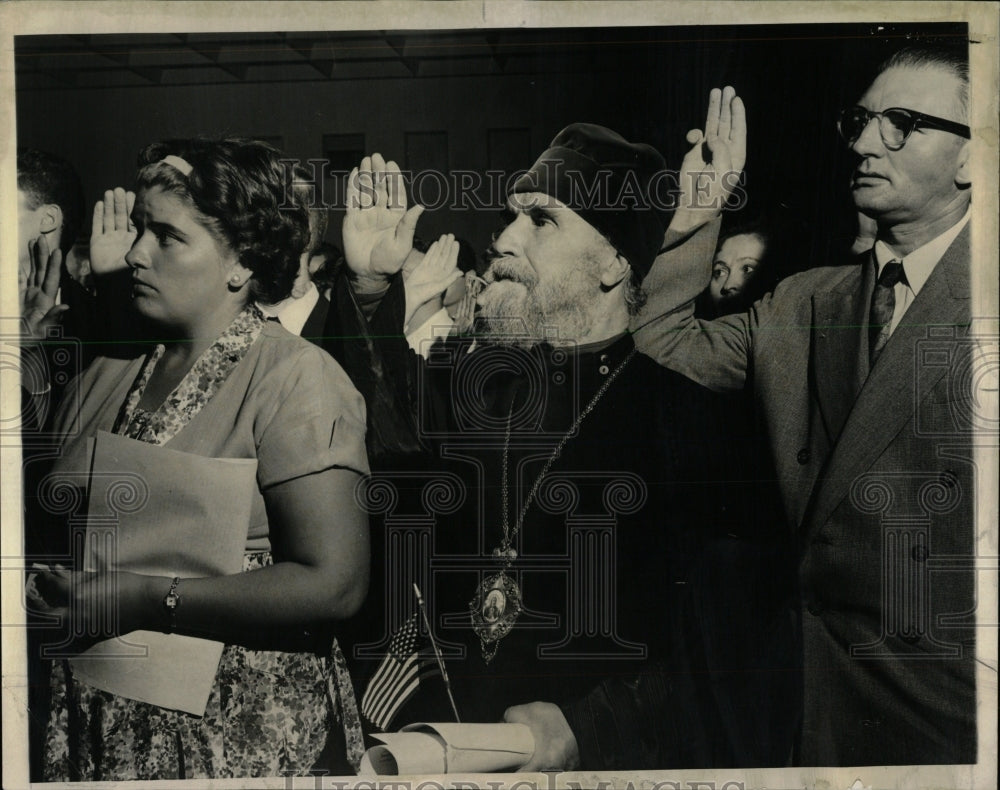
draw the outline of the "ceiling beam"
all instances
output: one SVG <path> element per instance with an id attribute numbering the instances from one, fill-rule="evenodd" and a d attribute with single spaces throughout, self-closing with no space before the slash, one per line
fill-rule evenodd
<path id="1" fill-rule="evenodd" d="M 204 58 L 223 71 L 241 82 L 246 80 L 249 65 L 245 63 L 222 62 L 223 46 L 211 46 L 194 40 L 187 34 L 176 34 L 179 39 L 193 52 Z"/>
<path id="2" fill-rule="evenodd" d="M 497 66 L 499 71 L 504 71 L 508 61 L 508 55 L 499 54 L 498 50 L 499 44 L 499 34 L 492 33 L 485 36 L 485 39 L 490 50 L 491 55 L 494 62 Z"/>
<path id="3" fill-rule="evenodd" d="M 333 46 L 321 48 L 329 49 L 329 57 L 314 57 L 318 44 L 313 40 L 293 39 L 289 34 L 285 34 L 286 44 L 303 58 L 303 60 L 311 66 L 325 78 L 330 79 L 333 75 L 336 61 L 333 56 Z"/>
<path id="4" fill-rule="evenodd" d="M 418 76 L 419 68 L 419 59 L 405 56 L 406 40 L 404 36 L 386 36 L 386 43 L 397 55 L 400 61 L 413 77 Z"/>

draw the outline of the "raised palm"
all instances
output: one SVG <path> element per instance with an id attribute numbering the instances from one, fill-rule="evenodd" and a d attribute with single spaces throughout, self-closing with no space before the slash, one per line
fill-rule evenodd
<path id="1" fill-rule="evenodd" d="M 687 142 L 693 146 L 685 156 L 681 166 L 680 179 L 680 196 L 675 225 L 682 221 L 697 225 L 717 215 L 736 188 L 746 161 L 747 128 L 744 105 L 731 86 L 722 90 L 714 89 L 710 92 L 709 103 L 704 131 L 695 128 L 687 133 Z"/>
<path id="2" fill-rule="evenodd" d="M 31 271 L 25 289 L 20 292 L 20 306 L 22 322 L 21 331 L 22 342 L 26 344 L 45 338 L 50 328 L 57 326 L 63 313 L 69 308 L 65 305 L 56 305 L 56 298 L 59 290 L 63 259 L 62 252 L 58 248 L 49 251 L 48 242 L 44 235 L 30 245 Z"/>
<path id="3" fill-rule="evenodd" d="M 125 256 L 135 241 L 137 234 L 135 226 L 131 221 L 130 216 L 135 200 L 135 193 L 119 188 L 107 190 L 102 201 L 98 201 L 94 209 L 89 253 L 92 271 L 99 276 L 126 268 Z"/>
<path id="4" fill-rule="evenodd" d="M 402 174 L 394 161 L 386 162 L 379 153 L 363 159 L 359 168 L 355 168 L 350 174 L 346 193 L 347 203 L 343 229 L 344 258 L 355 273 L 365 276 L 388 276 L 400 271 L 412 247 L 414 231 L 423 207 L 418 205 L 408 209 Z"/>

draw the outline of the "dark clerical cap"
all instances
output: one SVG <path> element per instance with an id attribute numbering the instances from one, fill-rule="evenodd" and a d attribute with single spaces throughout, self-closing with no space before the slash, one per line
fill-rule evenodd
<path id="1" fill-rule="evenodd" d="M 606 237 L 627 260 L 641 278 L 647 274 L 661 246 L 667 222 L 666 206 L 657 201 L 656 188 L 667 174 L 663 157 L 650 145 L 629 142 L 612 130 L 595 124 L 575 123 L 562 130 L 529 170 L 514 183 L 511 193 L 539 192 L 554 197 L 565 204 Z"/>

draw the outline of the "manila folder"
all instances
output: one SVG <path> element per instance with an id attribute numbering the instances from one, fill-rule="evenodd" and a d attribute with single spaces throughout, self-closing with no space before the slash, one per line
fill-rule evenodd
<path id="1" fill-rule="evenodd" d="M 90 571 L 127 571 L 140 574 L 187 578 L 235 574 L 241 571 L 256 478 L 257 459 L 219 459 L 180 452 L 100 431 L 95 438 L 89 482 L 88 513 L 84 568 Z M 203 716 L 224 644 L 195 637 L 149 631 L 135 631 L 98 643 L 70 661 L 75 678 L 101 690 L 162 707 Z"/>

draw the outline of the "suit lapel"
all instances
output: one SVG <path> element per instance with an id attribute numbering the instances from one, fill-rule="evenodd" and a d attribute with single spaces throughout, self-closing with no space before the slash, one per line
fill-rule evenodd
<path id="1" fill-rule="evenodd" d="M 870 300 L 875 281 L 874 268 L 867 259 L 865 263 L 854 268 L 834 290 L 813 295 L 813 335 L 811 368 L 814 373 L 816 391 L 821 413 L 830 443 L 836 442 L 861 389 L 867 369 L 867 333 L 862 328 L 867 325 Z"/>
<path id="2" fill-rule="evenodd" d="M 928 328 L 935 326 L 967 326 L 970 320 L 969 265 L 969 231 L 966 227 L 943 257 L 892 335 L 861 389 L 822 475 L 808 524 L 820 527 L 848 492 L 856 476 L 867 470 L 905 426 L 913 420 L 917 397 L 918 341 L 928 336 Z M 923 371 L 919 389 L 924 393 L 946 373 L 946 367 L 940 366 Z"/>
<path id="3" fill-rule="evenodd" d="M 330 304 L 328 299 L 320 293 L 318 300 L 303 325 L 300 335 L 304 338 L 312 342 L 317 345 L 323 346 L 323 336 Z"/>

